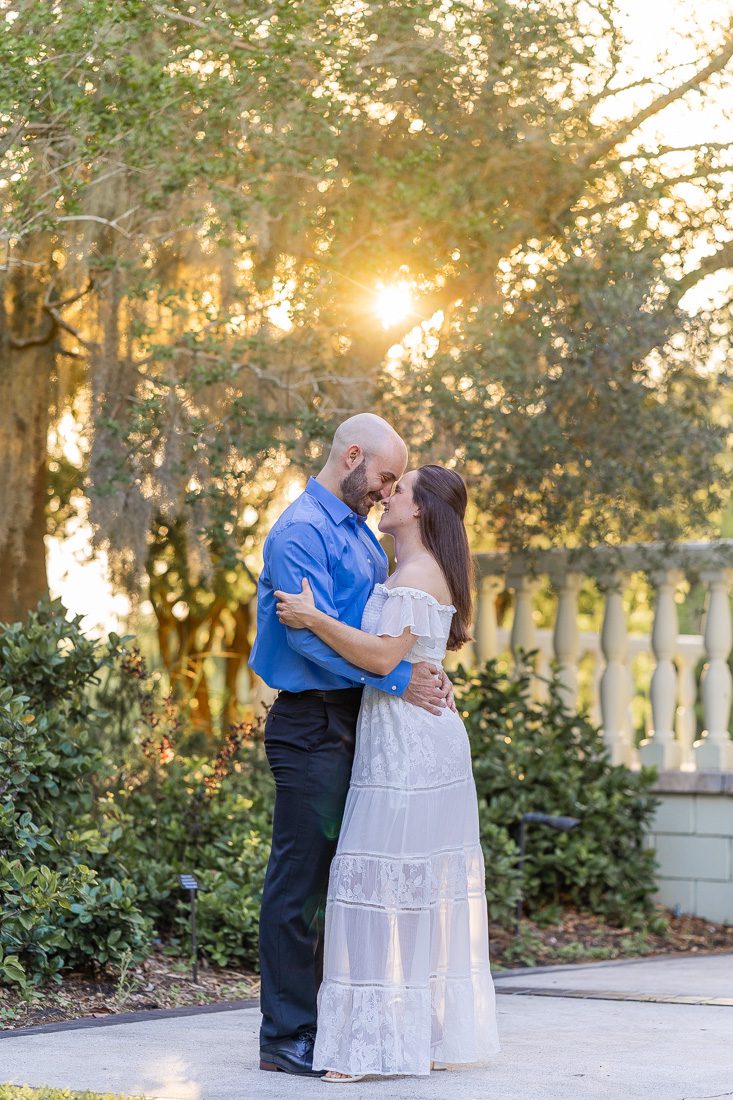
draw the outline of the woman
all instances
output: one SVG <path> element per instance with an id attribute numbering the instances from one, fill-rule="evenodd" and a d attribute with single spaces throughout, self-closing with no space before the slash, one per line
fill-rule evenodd
<path id="1" fill-rule="evenodd" d="M 449 710 L 434 714 L 368 687 L 361 706 L 353 771 L 336 854 L 331 867 L 326 918 L 325 955 L 313 1068 L 329 1070 L 323 1080 L 349 1082 L 367 1075 L 427 1074 L 440 1063 L 474 1063 L 498 1051 L 493 988 L 489 967 L 484 865 L 479 841 L 478 810 L 467 735 L 459 715 Z M 441 661 L 447 648 L 457 649 L 470 638 L 472 565 L 463 520 L 467 501 L 465 482 L 456 472 L 432 464 L 406 473 L 385 505 L 378 529 L 395 537 L 397 568 L 386 584 L 377 584 L 365 608 L 360 631 L 317 610 L 306 580 L 301 594 L 277 592 L 279 617 L 287 626 L 310 629 L 353 664 L 385 676 L 401 659 Z"/>

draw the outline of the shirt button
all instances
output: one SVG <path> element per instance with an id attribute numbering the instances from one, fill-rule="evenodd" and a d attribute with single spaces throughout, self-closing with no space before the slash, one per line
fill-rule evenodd
<path id="1" fill-rule="evenodd" d="M 392 689 L 393 691 L 397 690 L 397 686 L 396 685 L 392 685 Z"/>
<path id="2" fill-rule="evenodd" d="M 361 679 L 361 682 L 365 682 L 365 677 L 362 676 L 360 679 Z"/>

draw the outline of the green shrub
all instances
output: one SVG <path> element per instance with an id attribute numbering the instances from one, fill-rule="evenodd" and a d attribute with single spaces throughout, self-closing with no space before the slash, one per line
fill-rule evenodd
<path id="1" fill-rule="evenodd" d="M 134 870 L 141 904 L 153 921 L 158 936 L 187 951 L 189 913 L 187 896 L 182 895 L 177 880 L 178 873 L 194 872 L 199 882 L 197 931 L 200 949 L 205 958 L 220 965 L 256 966 L 260 899 L 270 845 L 271 811 L 274 787 L 265 759 L 259 728 L 235 727 L 228 732 L 214 758 L 180 756 L 171 748 L 162 760 L 154 743 L 147 743 L 147 757 L 129 772 L 115 793 L 114 807 L 131 825 L 125 829 L 121 849 L 126 865 Z"/>
<path id="2" fill-rule="evenodd" d="M 187 729 L 184 715 L 170 699 L 162 700 L 138 650 L 126 652 L 99 695 L 105 710 L 115 715 L 107 730 L 110 752 L 120 760 L 116 781 L 109 793 L 108 815 L 114 815 L 120 836 L 119 854 L 136 879 L 141 907 L 154 923 L 156 934 L 176 949 L 188 951 L 189 919 L 188 899 L 179 889 L 177 875 L 191 871 L 199 879 L 197 937 L 204 958 L 221 965 L 257 966 L 259 906 L 269 847 L 274 786 L 266 760 L 262 740 L 263 722 L 235 724 L 222 736 L 203 741 L 209 755 L 203 754 L 201 733 Z"/>
<path id="3" fill-rule="evenodd" d="M 486 892 L 489 914 L 492 921 L 506 925 L 512 920 L 521 887 L 521 878 L 517 863 L 517 848 L 506 829 L 491 819 L 480 802 L 479 808 L 480 838 L 485 860 L 486 878 Z"/>
<path id="4" fill-rule="evenodd" d="M 221 965 L 237 964 L 258 967 L 259 912 L 265 871 L 269 856 L 274 785 L 264 755 L 262 740 L 246 745 L 242 770 L 230 776 L 220 795 L 205 805 L 197 846 L 191 850 L 201 874 L 200 919 L 202 948 L 208 958 Z M 180 910 L 177 927 L 182 932 Z"/>
<path id="5" fill-rule="evenodd" d="M 23 623 L 5 627 L 0 641 L 0 980 L 24 985 L 58 976 L 63 968 L 116 967 L 126 958 L 143 959 L 155 935 L 187 950 L 189 912 L 177 880 L 178 873 L 192 871 L 199 877 L 199 941 L 203 954 L 215 963 L 252 965 L 256 963 L 259 902 L 268 854 L 273 786 L 260 738 L 261 726 L 234 726 L 205 753 L 190 754 L 188 746 L 202 739 L 186 728 L 185 717 L 172 699 L 162 699 L 138 652 L 113 635 L 104 647 L 84 637 L 77 618 L 67 619 L 59 601 L 42 605 Z"/>
<path id="6" fill-rule="evenodd" d="M 508 872 L 507 863 L 516 865 L 518 828 L 522 814 L 531 811 L 578 817 L 581 825 L 566 834 L 536 825 L 528 827 L 523 897 L 525 909 L 531 913 L 549 905 L 568 904 L 597 913 L 615 924 L 644 925 L 651 915 L 654 883 L 654 853 L 643 845 L 656 803 L 649 789 L 656 776 L 652 768 L 635 773 L 610 763 L 600 732 L 585 716 L 570 712 L 563 703 L 557 681 L 549 683 L 546 702 L 533 701 L 528 672 L 512 677 L 501 675 L 494 660 L 473 676 L 461 669 L 455 684 L 471 741 L 487 867 L 490 910 L 494 919 L 505 921 L 512 909 L 517 879 Z"/>
<path id="7" fill-rule="evenodd" d="M 6 626 L 0 634 L 0 957 L 0 978 L 22 986 L 57 976 L 62 968 L 94 963 L 102 965 L 119 961 L 128 951 L 138 959 L 146 954 L 151 928 L 135 903 L 136 891 L 114 851 L 114 840 L 100 806 L 99 790 L 105 779 L 105 764 L 94 740 L 106 716 L 92 705 L 89 688 L 118 656 L 120 640 L 114 636 L 102 648 L 82 635 L 79 617 L 67 621 L 61 603 L 41 604 L 25 623 Z"/>

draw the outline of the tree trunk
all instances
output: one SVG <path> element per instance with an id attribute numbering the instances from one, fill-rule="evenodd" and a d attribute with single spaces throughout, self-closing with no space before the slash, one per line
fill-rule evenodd
<path id="1" fill-rule="evenodd" d="M 11 527 L 9 539 L 0 551 L 0 622 L 21 621 L 42 597 L 48 596 L 45 541 L 46 526 L 47 468 L 45 451 L 35 464 L 30 487 L 31 512 L 25 522 Z M 44 437 L 48 427 L 47 407 L 34 409 L 32 422 L 27 429 L 35 438 Z M 13 484 L 3 486 L 3 495 L 13 494 Z M 29 492 L 24 484 L 23 491 Z"/>
<path id="2" fill-rule="evenodd" d="M 24 618 L 40 598 L 48 595 L 46 563 L 47 438 L 56 346 L 54 322 L 44 309 L 47 273 L 36 247 L 33 266 L 17 265 L 0 287 L 0 621 L 17 621 Z"/>

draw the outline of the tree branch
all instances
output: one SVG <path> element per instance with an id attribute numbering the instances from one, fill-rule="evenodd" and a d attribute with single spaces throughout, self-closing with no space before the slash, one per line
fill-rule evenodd
<path id="1" fill-rule="evenodd" d="M 82 222 L 89 221 L 101 224 L 118 232 L 128 240 L 132 239 L 131 234 L 118 224 L 119 219 L 130 216 L 138 207 L 133 207 L 113 220 L 110 220 L 97 215 L 88 214 L 86 215 L 66 215 L 55 219 L 59 222 Z"/>
<path id="2" fill-rule="evenodd" d="M 60 309 L 70 305 L 81 299 L 92 289 L 94 282 L 90 279 L 87 286 L 80 291 L 65 299 L 53 302 L 51 298 L 54 283 L 50 283 L 44 298 L 43 310 L 51 322 L 47 331 L 24 340 L 10 335 L 9 340 L 10 347 L 21 350 L 34 346 L 40 346 L 50 343 L 59 328 L 67 332 L 84 347 L 88 349 L 93 348 L 93 344 L 83 338 L 77 330 L 60 315 Z M 82 358 L 78 354 L 64 349 L 60 349 L 60 354 L 73 358 Z"/>
<path id="3" fill-rule="evenodd" d="M 576 115 L 579 107 L 585 112 L 590 112 L 594 106 L 606 99 L 643 87 L 660 84 L 660 80 L 649 77 L 644 77 L 612 89 L 608 82 L 597 92 L 584 98 L 580 103 L 573 103 L 572 107 L 562 113 L 565 115 Z M 610 80 L 614 79 L 612 74 Z"/>
<path id="4" fill-rule="evenodd" d="M 158 14 L 170 20 L 184 23 L 206 32 L 206 34 L 227 44 L 250 53 L 256 53 L 255 49 L 249 42 L 239 39 L 235 36 L 229 37 L 218 31 L 214 24 L 195 19 L 180 12 L 169 9 L 154 3 L 151 8 Z"/>
<path id="5" fill-rule="evenodd" d="M 641 161 L 645 163 L 678 153 L 701 153 L 707 151 L 712 152 L 733 150 L 733 140 L 728 142 L 703 142 L 686 146 L 663 146 L 654 151 L 641 150 L 621 157 L 615 160 L 606 162 L 606 167 L 612 168 L 637 161 Z"/>
<path id="6" fill-rule="evenodd" d="M 86 361 L 87 357 L 80 353 L 60 347 L 57 353 L 60 356 L 79 361 Z"/>
<path id="7" fill-rule="evenodd" d="M 31 337 L 27 339 L 20 339 L 9 335 L 9 343 L 12 348 L 22 350 L 36 346 L 42 346 L 51 342 L 54 337 L 56 330 L 56 325 L 53 318 L 50 318 L 50 323 L 46 332 L 38 336 Z"/>
<path id="8" fill-rule="evenodd" d="M 655 99 L 651 103 L 628 119 L 611 134 L 597 142 L 586 151 L 578 165 L 583 168 L 589 168 L 605 156 L 616 146 L 642 125 L 648 119 L 661 112 L 668 106 L 682 98 L 690 91 L 697 88 L 726 67 L 733 57 L 733 32 L 724 42 L 720 50 L 700 69 L 688 80 Z"/>
<path id="9" fill-rule="evenodd" d="M 59 300 L 55 303 L 51 303 L 50 296 L 47 301 L 47 305 L 53 304 L 54 308 L 61 309 L 73 304 L 89 293 L 94 287 L 94 282 L 93 278 L 90 278 L 86 287 L 74 294 L 68 298 Z"/>
<path id="10" fill-rule="evenodd" d="M 93 345 L 83 338 L 76 328 L 75 328 L 61 316 L 57 308 L 46 304 L 45 309 L 57 326 L 68 333 L 84 347 L 90 349 Z"/>
<path id="11" fill-rule="evenodd" d="M 733 269 L 733 239 L 724 244 L 712 254 L 704 258 L 697 267 L 674 282 L 669 293 L 672 304 L 677 305 L 686 292 L 710 274 L 727 269 Z"/>
<path id="12" fill-rule="evenodd" d="M 666 188 L 685 183 L 697 183 L 702 180 L 710 180 L 716 176 L 723 176 L 733 173 L 733 165 L 727 167 L 708 172 L 703 171 L 688 173 L 655 181 L 656 186 L 652 185 L 645 190 L 638 190 L 631 193 L 623 192 L 604 202 L 588 206 L 576 208 L 576 213 L 588 217 L 627 205 L 640 205 L 658 202 L 660 196 L 658 186 Z"/>

